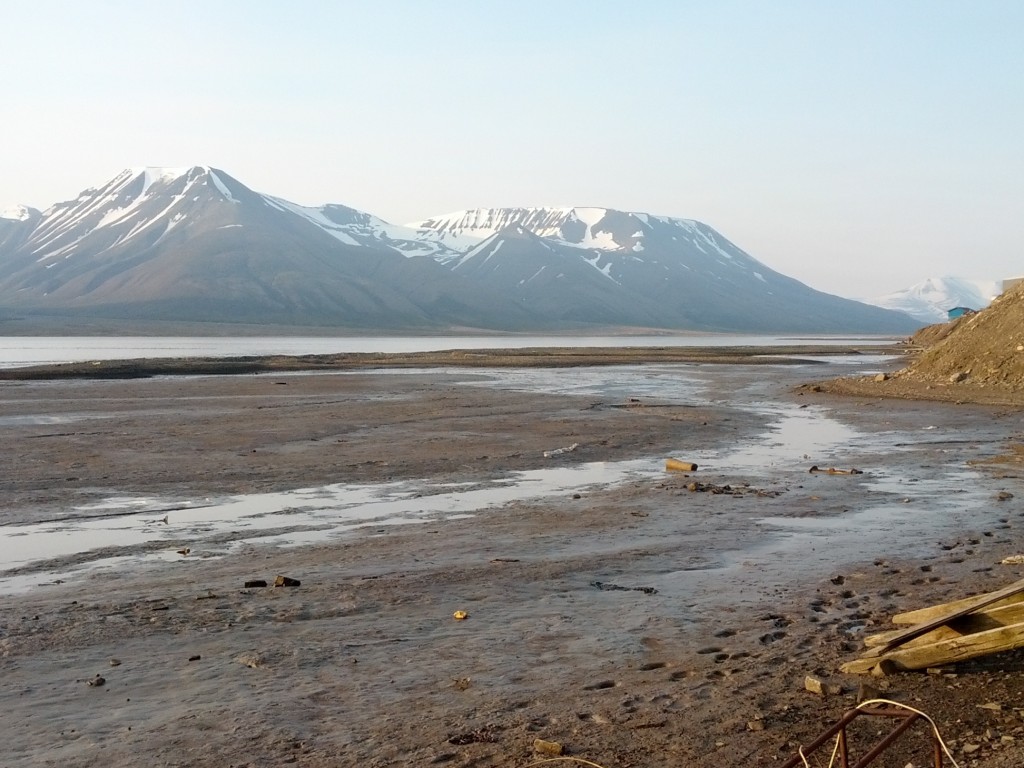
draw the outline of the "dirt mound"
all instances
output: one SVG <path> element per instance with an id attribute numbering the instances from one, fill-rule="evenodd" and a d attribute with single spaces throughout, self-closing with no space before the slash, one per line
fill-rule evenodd
<path id="1" fill-rule="evenodd" d="M 949 322 L 924 328 L 909 339 L 909 353 L 915 355 L 906 367 L 893 373 L 881 373 L 868 377 L 850 377 L 804 385 L 803 390 L 866 397 L 884 397 L 1024 407 L 1024 282 L 1007 291 L 984 310 Z"/>
<path id="2" fill-rule="evenodd" d="M 916 349 L 925 349 L 930 347 L 947 337 L 950 333 L 973 315 L 966 315 L 947 322 L 939 323 L 927 326 L 921 329 L 911 336 L 909 340 L 910 347 Z"/>
<path id="3" fill-rule="evenodd" d="M 1024 284 L 1019 284 L 1000 296 L 986 309 L 956 321 L 945 335 L 925 349 L 903 374 L 931 381 L 959 381 L 979 385 L 1018 389 L 1024 387 Z"/>

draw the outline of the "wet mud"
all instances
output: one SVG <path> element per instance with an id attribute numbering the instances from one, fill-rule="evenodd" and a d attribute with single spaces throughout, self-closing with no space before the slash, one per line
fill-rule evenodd
<path id="1" fill-rule="evenodd" d="M 568 754 L 606 766 L 769 765 L 787 757 L 855 703 L 860 680 L 836 672 L 895 612 L 1006 585 L 1024 574 L 999 560 L 1024 550 L 1021 474 L 1014 465 L 988 463 L 1010 451 L 1022 432 L 1021 412 L 976 406 L 830 398 L 793 389 L 828 365 L 762 367 L 661 364 L 600 369 L 376 372 L 3 384 L 0 418 L 18 449 L 5 457 L 0 528 L 0 663 L 6 764 L 129 765 L 532 765 L 535 738 L 561 743 Z M 942 675 L 906 674 L 874 682 L 889 697 L 914 703 L 935 717 L 962 764 L 1019 766 L 1024 738 L 1022 659 L 1012 654 Z M 837 681 L 844 693 L 822 698 L 802 689 L 807 674 Z M 912 738 L 882 766 L 915 763 L 923 740 Z M 246 580 L 296 577 L 301 586 L 245 589 Z M 699 464 L 695 473 L 666 473 L 668 455 Z M 812 466 L 860 469 L 860 475 L 811 474 Z M 575 444 L 577 449 L 545 458 L 543 452 Z"/>

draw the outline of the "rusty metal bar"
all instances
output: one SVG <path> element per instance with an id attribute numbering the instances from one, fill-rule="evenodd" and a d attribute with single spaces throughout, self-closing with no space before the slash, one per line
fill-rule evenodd
<path id="1" fill-rule="evenodd" d="M 882 739 L 860 760 L 854 764 L 853 768 L 864 768 L 872 762 L 921 717 L 915 713 L 911 713 L 910 717 L 905 718 L 903 723 Z"/>
<path id="2" fill-rule="evenodd" d="M 838 733 L 844 730 L 846 725 L 858 716 L 860 710 L 851 710 L 844 714 L 842 718 L 803 749 L 803 753 L 805 756 L 812 753 Z M 799 752 L 780 767 L 782 768 L 796 768 L 802 764 L 801 756 Z"/>
<path id="3" fill-rule="evenodd" d="M 804 758 L 814 752 L 838 734 L 838 743 L 837 748 L 842 768 L 865 768 L 892 745 L 900 736 L 923 717 L 918 713 L 896 707 L 852 709 L 845 713 L 841 719 L 783 764 L 781 768 L 796 768 L 804 763 Z M 846 727 L 860 715 L 895 718 L 904 720 L 893 731 L 884 737 L 861 759 L 850 767 Z M 942 768 L 943 757 L 940 742 L 935 734 L 931 733 L 933 748 L 934 768 Z"/>

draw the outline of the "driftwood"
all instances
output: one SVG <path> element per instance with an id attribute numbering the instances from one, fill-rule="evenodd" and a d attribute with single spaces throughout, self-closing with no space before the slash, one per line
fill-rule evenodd
<path id="1" fill-rule="evenodd" d="M 899 615 L 900 622 L 914 621 L 913 626 L 868 637 L 865 641 L 868 649 L 861 658 L 843 665 L 842 672 L 858 674 L 880 670 L 914 670 L 941 666 L 998 652 L 1024 647 L 1024 579 L 997 591 Z"/>

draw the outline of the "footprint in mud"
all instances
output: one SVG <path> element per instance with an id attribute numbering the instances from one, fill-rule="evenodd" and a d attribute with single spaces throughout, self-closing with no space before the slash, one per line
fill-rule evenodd
<path id="1" fill-rule="evenodd" d="M 722 648 L 715 646 L 709 646 L 697 650 L 696 653 L 699 655 L 704 655 L 717 654 L 722 652 L 724 650 Z"/>
<path id="2" fill-rule="evenodd" d="M 713 658 L 716 663 L 722 663 L 730 659 L 731 654 L 724 652 L 716 654 Z"/>
<path id="3" fill-rule="evenodd" d="M 780 630 L 775 630 L 777 631 L 767 633 L 758 638 L 762 645 L 768 645 L 779 640 L 781 640 L 787 637 L 787 632 Z"/>
<path id="4" fill-rule="evenodd" d="M 590 722 L 598 724 L 609 724 L 611 721 L 606 716 L 596 713 L 577 713 L 577 718 L 581 721 L 586 722 Z"/>
<path id="5" fill-rule="evenodd" d="M 604 690 L 616 687 L 617 683 L 612 680 L 605 680 L 584 686 L 583 690 L 591 691 L 594 690 Z"/>
<path id="6" fill-rule="evenodd" d="M 692 670 L 678 670 L 671 673 L 668 679 L 673 682 L 677 682 L 694 676 L 696 672 Z"/>
<path id="7" fill-rule="evenodd" d="M 639 668 L 640 671 L 651 671 L 655 670 L 662 669 L 669 665 L 665 662 L 652 662 L 641 665 Z"/>
<path id="8" fill-rule="evenodd" d="M 717 638 L 726 638 L 734 636 L 737 634 L 737 630 L 726 628 L 716 631 L 713 636 Z"/>

